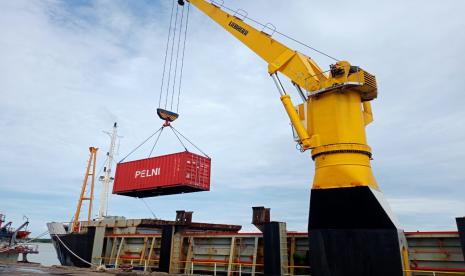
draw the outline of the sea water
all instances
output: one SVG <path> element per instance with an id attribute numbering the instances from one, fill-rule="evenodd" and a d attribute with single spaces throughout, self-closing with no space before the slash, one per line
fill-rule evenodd
<path id="1" fill-rule="evenodd" d="M 29 262 L 35 262 L 45 266 L 60 265 L 60 263 L 57 257 L 57 254 L 54 247 L 52 243 L 32 243 L 32 245 L 36 246 L 37 244 L 39 253 L 37 254 L 29 254 L 28 253 L 27 258 Z M 19 258 L 19 260 L 22 260 L 22 256 L 20 253 Z"/>

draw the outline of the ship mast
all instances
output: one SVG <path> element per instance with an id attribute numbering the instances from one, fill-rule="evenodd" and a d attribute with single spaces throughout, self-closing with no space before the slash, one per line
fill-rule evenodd
<path id="1" fill-rule="evenodd" d="M 111 176 L 112 172 L 112 167 L 116 142 L 118 137 L 117 132 L 117 124 L 115 121 L 112 133 L 106 132 L 111 138 L 111 142 L 109 150 L 107 153 L 107 157 L 104 168 L 104 175 L 98 179 L 103 183 L 100 198 L 100 203 L 98 215 L 98 219 L 103 219 L 107 215 L 108 199 L 109 186 L 113 182 L 114 178 Z"/>

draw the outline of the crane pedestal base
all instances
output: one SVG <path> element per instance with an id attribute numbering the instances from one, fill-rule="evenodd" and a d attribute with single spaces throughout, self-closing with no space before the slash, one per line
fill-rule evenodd
<path id="1" fill-rule="evenodd" d="M 362 276 L 402 276 L 403 274 L 398 231 L 394 229 L 379 229 L 375 230 L 355 229 L 336 229 L 334 230 L 312 230 L 310 233 L 310 263 L 312 276 L 349 276 L 353 275 Z"/>
<path id="2" fill-rule="evenodd" d="M 319 189 L 312 190 L 310 205 L 309 230 L 310 264 L 312 276 L 350 276 L 354 275 L 361 276 L 402 276 L 407 247 L 406 241 L 402 230 L 398 230 L 393 216 L 381 193 L 368 187 L 353 187 L 349 188 Z"/>
<path id="3" fill-rule="evenodd" d="M 462 218 L 456 218 L 456 221 L 457 225 L 462 249 L 464 257 L 465 255 L 465 217 L 460 217 Z"/>

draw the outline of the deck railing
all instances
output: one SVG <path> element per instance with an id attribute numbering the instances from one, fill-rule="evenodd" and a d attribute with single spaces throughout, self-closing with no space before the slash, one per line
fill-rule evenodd
<path id="1" fill-rule="evenodd" d="M 263 264 L 232 263 L 221 261 L 199 261 L 191 260 L 189 261 L 181 261 L 176 263 L 183 265 L 184 274 L 193 275 L 197 272 L 208 273 L 215 276 L 218 274 L 231 273 L 236 273 L 240 276 L 245 275 L 264 275 L 264 271 L 256 271 L 256 268 L 263 270 Z M 404 270 L 404 272 L 408 273 L 412 276 L 446 276 L 461 275 L 465 276 L 465 271 L 448 271 L 424 270 L 410 269 L 412 270 Z M 158 260 L 145 260 L 143 265 L 145 271 L 151 268 L 157 268 L 159 267 L 150 265 L 151 262 L 158 263 Z M 310 270 L 310 266 L 302 266 L 297 265 L 293 266 L 288 266 L 288 269 L 300 269 L 308 271 Z M 285 274 L 283 275 L 306 276 L 312 276 L 309 274 Z M 195 265 L 202 266 L 204 268 L 196 268 Z M 132 260 L 129 264 L 136 265 Z M 118 266 L 118 262 L 116 262 L 112 265 Z M 104 257 L 100 259 L 110 259 Z M 117 258 L 123 260 L 126 258 Z M 209 267 L 206 270 L 205 266 Z M 118 270 L 118 267 L 114 268 Z"/>
<path id="2" fill-rule="evenodd" d="M 226 273 L 229 275 L 229 273 L 236 273 L 240 276 L 245 275 L 264 275 L 264 272 L 260 271 L 256 271 L 256 267 L 263 269 L 263 264 L 232 263 L 230 263 L 223 261 L 207 261 L 209 262 L 201 261 L 196 261 L 193 260 L 189 261 L 181 261 L 177 264 L 182 264 L 186 267 L 187 263 L 188 270 L 183 272 L 185 274 L 192 275 L 196 273 L 194 272 L 210 273 L 215 276 L 219 273 L 223 274 Z M 288 269 L 294 268 L 295 269 L 301 269 L 308 270 L 311 268 L 308 266 L 300 266 L 297 265 L 293 266 L 288 266 Z M 310 274 L 285 274 L 283 275 L 306 276 L 310 276 Z M 202 268 L 195 268 L 195 265 L 210 266 L 208 269 Z M 236 267 L 233 269 L 221 269 L 224 267 Z"/>
<path id="3" fill-rule="evenodd" d="M 409 273 L 413 276 L 444 276 L 461 275 L 465 275 L 465 270 L 464 272 L 458 271 L 446 271 L 426 270 L 419 270 L 413 269 L 415 270 L 405 270 L 403 271 Z"/>

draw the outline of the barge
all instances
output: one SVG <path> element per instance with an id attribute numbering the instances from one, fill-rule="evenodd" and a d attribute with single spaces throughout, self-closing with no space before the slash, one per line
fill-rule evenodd
<path id="1" fill-rule="evenodd" d="M 174 274 L 239 275 L 310 275 L 308 243 L 308 233 L 287 231 L 285 222 L 270 222 L 269 209 L 254 206 L 252 223 L 260 230 L 254 233 L 242 233 L 239 225 L 213 224 L 192 222 L 192 212 L 177 211 L 175 221 L 153 219 L 127 219 L 123 217 L 107 217 L 101 220 L 81 221 L 79 233 L 67 233 L 69 225 L 61 223 L 49 223 L 48 227 L 61 264 L 71 266 L 86 267 L 103 265 L 108 268 L 137 270 L 142 271 L 160 271 Z M 409 256 L 412 275 L 434 275 L 430 271 L 436 271 L 436 275 L 451 275 L 440 273 L 456 272 L 465 274 L 464 247 L 465 230 L 459 226 L 464 223 L 465 218 L 458 218 L 459 231 L 442 232 L 406 232 L 409 249 Z"/>

